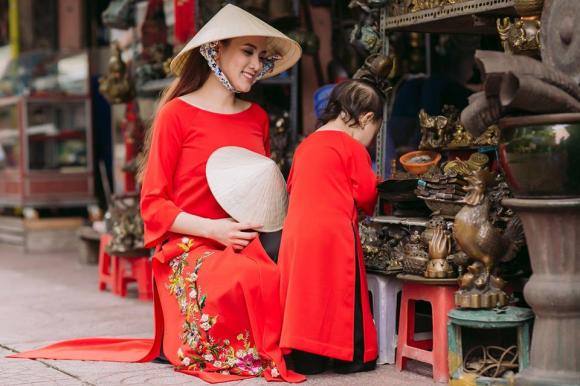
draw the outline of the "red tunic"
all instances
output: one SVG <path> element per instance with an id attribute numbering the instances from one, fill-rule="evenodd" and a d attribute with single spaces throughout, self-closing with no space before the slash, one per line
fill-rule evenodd
<path id="1" fill-rule="evenodd" d="M 282 317 L 279 299 L 279 276 L 277 268 L 256 239 L 239 254 L 231 248 L 225 249 L 212 240 L 175 234 L 168 231 L 175 218 L 181 211 L 212 219 L 228 217 L 210 192 L 205 175 L 206 161 L 213 151 L 224 146 L 240 146 L 261 154 L 269 154 L 268 115 L 254 103 L 245 111 L 234 114 L 220 114 L 202 110 L 176 98 L 162 107 L 156 118 L 149 158 L 141 194 L 141 210 L 144 221 L 146 246 L 157 246 L 153 267 L 155 282 L 155 339 L 84 339 L 60 343 L 32 352 L 17 354 L 16 357 L 67 359 L 106 360 L 127 362 L 151 360 L 158 355 L 162 336 L 164 353 L 178 371 L 198 376 L 209 382 L 221 382 L 262 375 L 269 380 L 277 377 L 292 382 L 304 381 L 304 377 L 286 369 L 279 343 Z"/>
<path id="2" fill-rule="evenodd" d="M 353 360 L 353 351 L 355 292 L 355 267 L 359 268 L 360 276 L 361 294 L 368 294 L 361 246 L 358 233 L 357 208 L 372 214 L 377 195 L 376 187 L 377 179 L 372 170 L 369 154 L 363 145 L 342 131 L 317 131 L 306 138 L 296 151 L 288 182 L 289 196 L 288 214 L 284 225 L 278 263 L 281 276 L 281 298 L 283 305 L 283 323 L 280 347 L 300 350 L 348 361 Z M 374 360 L 377 356 L 377 338 L 367 295 L 361 298 L 363 318 L 364 342 L 364 362 Z"/>
<path id="3" fill-rule="evenodd" d="M 240 146 L 261 154 L 269 154 L 269 120 L 266 112 L 254 103 L 246 110 L 236 114 L 221 114 L 204 111 L 176 98 L 161 109 L 156 120 L 156 125 L 142 190 L 141 208 L 145 226 L 145 246 L 155 246 L 163 239 L 178 213 L 182 211 L 203 217 L 215 219 L 229 217 L 213 197 L 206 180 L 205 171 L 206 161 L 214 150 L 226 146 Z"/>

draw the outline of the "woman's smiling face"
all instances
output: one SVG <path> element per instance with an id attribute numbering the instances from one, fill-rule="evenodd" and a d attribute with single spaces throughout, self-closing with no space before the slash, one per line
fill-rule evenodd
<path id="1" fill-rule="evenodd" d="M 249 92 L 252 86 L 263 67 L 263 62 L 267 54 L 266 49 L 267 41 L 267 37 L 252 36 L 247 37 L 233 38 L 221 44 L 218 55 L 217 62 L 219 66 L 233 87 L 240 92 Z"/>

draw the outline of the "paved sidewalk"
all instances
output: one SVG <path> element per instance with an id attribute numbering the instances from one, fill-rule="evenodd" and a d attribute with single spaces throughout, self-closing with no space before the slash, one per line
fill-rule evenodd
<path id="1" fill-rule="evenodd" d="M 25 385 L 43 386 L 48 385 L 64 386 L 85 385 L 208 385 L 199 379 L 174 372 L 170 365 L 151 363 L 138 364 L 98 362 L 6 359 L 6 355 L 65 339 L 96 336 L 121 337 L 151 337 L 153 329 L 152 303 L 136 300 L 136 291 L 130 291 L 128 298 L 120 298 L 108 292 L 98 292 L 97 287 L 97 267 L 80 264 L 75 253 L 60 253 L 25 255 L 18 251 L 0 244 L 0 386 Z M 429 376 L 430 369 L 417 365 L 412 372 L 398 372 L 392 365 L 385 365 L 372 372 L 345 376 L 329 373 L 309 377 L 306 385 L 350 385 L 421 386 L 436 385 Z M 268 384 L 263 379 L 252 379 L 228 384 L 247 386 Z"/>

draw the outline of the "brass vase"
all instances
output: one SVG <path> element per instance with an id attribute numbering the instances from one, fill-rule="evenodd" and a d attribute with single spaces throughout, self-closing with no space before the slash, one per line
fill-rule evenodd
<path id="1" fill-rule="evenodd" d="M 500 120 L 501 134 L 501 143 L 499 147 L 500 162 L 506 176 L 507 181 L 515 196 L 521 198 L 557 198 L 580 196 L 580 114 L 553 114 L 522 117 L 506 118 Z"/>

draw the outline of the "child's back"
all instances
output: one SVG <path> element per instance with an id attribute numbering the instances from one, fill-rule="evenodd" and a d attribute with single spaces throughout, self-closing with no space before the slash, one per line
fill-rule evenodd
<path id="1" fill-rule="evenodd" d="M 377 197 L 377 180 L 372 170 L 370 156 L 365 146 L 371 142 L 381 122 L 384 100 L 373 86 L 359 81 L 347 81 L 335 87 L 321 121 L 321 127 L 307 138 L 296 150 L 288 182 L 289 196 L 289 207 L 283 230 L 278 263 L 281 277 L 280 291 L 284 314 L 280 346 L 294 350 L 293 359 L 297 372 L 312 373 L 324 371 L 328 358 L 335 358 L 335 372 L 359 371 L 374 368 L 377 352 L 377 339 L 369 304 L 362 251 L 358 231 L 358 208 L 371 214 Z"/>
<path id="2" fill-rule="evenodd" d="M 297 149 L 288 182 L 289 194 L 288 214 L 284 226 L 278 263 L 281 274 L 281 298 L 286 307 L 280 347 L 288 347 L 321 354 L 344 360 L 352 360 L 355 297 L 354 278 L 356 269 L 361 269 L 362 260 L 356 251 L 359 247 L 357 224 L 357 208 L 364 208 L 370 215 L 376 200 L 376 178 L 372 170 L 370 157 L 364 146 L 342 131 L 319 131 L 310 135 Z M 376 338 L 371 318 L 363 325 L 369 340 L 365 345 L 368 353 L 365 357 L 366 361 L 372 360 L 376 354 Z M 363 302 L 363 309 L 368 308 L 368 302 Z M 299 288 L 297 282 L 304 283 Z"/>
<path id="3" fill-rule="evenodd" d="M 350 223 L 352 217 L 355 212 L 355 204 L 369 213 L 372 212 L 376 194 L 376 178 L 371 168 L 371 161 L 368 152 L 364 146 L 342 131 L 317 131 L 311 135 L 297 148 L 288 181 L 290 199 L 287 222 L 284 229 L 293 221 L 305 221 L 320 223 L 332 222 L 335 226 L 337 221 Z"/>

